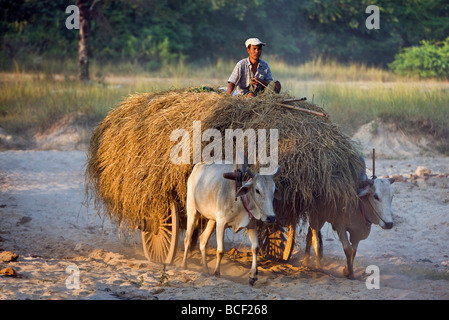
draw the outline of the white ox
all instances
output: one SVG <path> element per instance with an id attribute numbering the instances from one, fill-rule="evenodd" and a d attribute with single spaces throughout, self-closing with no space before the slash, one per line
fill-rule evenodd
<path id="1" fill-rule="evenodd" d="M 182 265 L 186 269 L 188 252 L 191 243 L 192 233 L 196 227 L 199 217 L 198 213 L 209 219 L 206 227 L 200 237 L 200 247 L 204 272 L 208 273 L 206 257 L 206 245 L 216 224 L 217 248 L 217 260 L 214 274 L 220 276 L 220 265 L 223 255 L 224 229 L 230 225 L 236 232 L 242 228 L 247 228 L 253 257 L 251 270 L 249 276 L 249 282 L 252 286 L 257 279 L 257 264 L 258 242 L 257 229 L 255 219 L 271 223 L 275 222 L 275 215 L 273 207 L 273 201 L 274 197 L 278 198 L 278 191 L 275 186 L 274 178 L 280 171 L 280 166 L 271 174 L 267 175 L 253 174 L 249 168 L 244 169 L 250 177 L 236 193 L 235 188 L 235 182 L 224 178 L 226 174 L 234 169 L 234 164 L 212 164 L 196 164 L 188 180 L 187 187 L 187 227 L 185 239 L 185 250 Z"/>
<path id="2" fill-rule="evenodd" d="M 393 189 L 391 185 L 394 181 L 394 178 L 386 179 L 378 178 L 373 180 L 367 179 L 365 175 L 365 179 L 361 181 L 366 186 L 358 193 L 359 205 L 357 208 L 347 208 L 335 207 L 324 204 L 319 205 L 317 210 L 309 213 L 309 228 L 306 240 L 306 250 L 303 265 L 308 265 L 309 262 L 311 241 L 314 247 L 316 263 L 316 268 L 321 269 L 320 257 L 322 256 L 322 244 L 320 230 L 325 222 L 329 222 L 337 233 L 343 247 L 347 261 L 346 266 L 343 270 L 343 274 L 350 279 L 354 279 L 353 264 L 359 242 L 368 237 L 373 223 L 378 225 L 384 229 L 392 229 L 393 223 L 391 212 L 391 206 L 393 195 Z M 347 231 L 351 237 L 348 239 Z"/>

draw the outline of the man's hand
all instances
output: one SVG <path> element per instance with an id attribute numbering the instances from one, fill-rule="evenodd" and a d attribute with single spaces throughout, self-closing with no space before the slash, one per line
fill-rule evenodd
<path id="1" fill-rule="evenodd" d="M 265 88 L 268 86 L 269 82 L 259 78 L 254 77 L 252 78 L 251 79 L 251 83 L 254 85 Z"/>

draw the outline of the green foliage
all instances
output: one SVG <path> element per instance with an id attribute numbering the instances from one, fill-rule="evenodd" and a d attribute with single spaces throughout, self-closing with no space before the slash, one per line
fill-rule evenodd
<path id="1" fill-rule="evenodd" d="M 401 75 L 410 76 L 418 76 L 422 78 L 432 78 L 449 79 L 449 36 L 445 41 L 433 43 L 423 40 L 420 46 L 412 47 L 404 49 L 401 53 L 397 54 L 394 61 L 389 66 L 392 70 Z"/>
<path id="2" fill-rule="evenodd" d="M 402 48 L 417 45 L 423 40 L 432 41 L 445 39 L 449 34 L 449 2 L 445 0 L 276 0 L 249 0 L 245 1 L 229 0 L 102 0 L 96 7 L 99 11 L 92 17 L 90 40 L 90 56 L 102 63 L 129 63 L 146 71 L 157 71 L 169 64 L 179 64 L 185 62 L 194 62 L 200 65 L 210 64 L 221 59 L 238 59 L 246 55 L 243 44 L 246 38 L 256 36 L 268 42 L 265 53 L 291 63 L 296 64 L 320 57 L 341 62 L 354 62 L 380 66 L 386 66 Z M 28 71 L 43 71 L 46 61 L 69 59 L 76 61 L 78 30 L 68 30 L 65 26 L 66 14 L 64 9 L 75 1 L 63 0 L 0 0 L 0 70 L 11 70 L 13 65 L 10 61 L 15 60 Z M 380 8 L 380 30 L 368 30 L 365 26 L 366 15 L 365 8 L 372 3 Z"/>

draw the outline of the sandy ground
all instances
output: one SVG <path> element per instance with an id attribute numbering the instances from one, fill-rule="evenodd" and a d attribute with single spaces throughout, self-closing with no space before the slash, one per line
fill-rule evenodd
<path id="1" fill-rule="evenodd" d="M 395 195 L 393 202 L 394 227 L 389 231 L 373 225 L 370 237 L 360 243 L 355 265 L 356 280 L 348 280 L 340 274 L 344 264 L 344 254 L 337 236 L 327 224 L 323 227 L 324 252 L 323 271 L 301 267 L 305 242 L 303 234 L 299 234 L 290 264 L 260 263 L 259 281 L 252 287 L 247 284 L 250 260 L 246 253 L 244 234 L 232 236 L 232 232 L 227 235 L 226 250 L 236 247 L 241 253 L 237 257 L 226 254 L 222 266 L 222 277 L 218 278 L 201 272 L 199 251 L 193 253 L 187 270 L 181 269 L 182 243 L 174 265 L 168 266 L 148 262 L 143 255 L 139 236 L 119 236 L 114 226 L 97 216 L 93 208 L 85 206 L 84 179 L 85 151 L 0 151 L 0 251 L 11 251 L 19 255 L 16 261 L 0 263 L 0 269 L 13 268 L 15 276 L 0 275 L 0 299 L 86 299 L 90 300 L 117 299 L 210 299 L 214 300 L 231 299 L 280 299 L 449 299 L 449 158 L 435 155 L 396 155 L 376 160 L 376 172 L 377 176 L 397 174 L 409 178 L 418 166 L 426 166 L 432 170 L 431 178 L 406 179 L 393 184 Z M 366 283 L 371 279 L 365 268 L 370 265 L 378 266 L 380 276 L 379 289 L 368 289 Z M 209 265 L 212 270 L 215 260 L 213 245 L 209 253 Z M 367 159 L 368 169 L 371 160 Z"/>

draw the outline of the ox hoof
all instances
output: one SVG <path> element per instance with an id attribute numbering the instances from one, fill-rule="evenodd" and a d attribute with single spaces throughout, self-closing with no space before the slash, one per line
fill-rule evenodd
<path id="1" fill-rule="evenodd" d="M 342 272 L 345 277 L 350 280 L 355 280 L 354 274 L 349 272 L 346 266 L 344 269 L 343 267 L 343 272 Z"/>
<path id="2" fill-rule="evenodd" d="M 347 277 L 346 278 L 350 280 L 355 280 L 355 278 L 353 274 L 349 274 L 345 276 Z"/>
<path id="3" fill-rule="evenodd" d="M 310 265 L 310 258 L 309 256 L 305 256 L 302 262 L 302 266 L 305 267 L 309 267 Z"/>
<path id="4" fill-rule="evenodd" d="M 256 278 L 249 277 L 249 283 L 252 287 L 258 279 L 257 280 L 257 276 Z"/>

